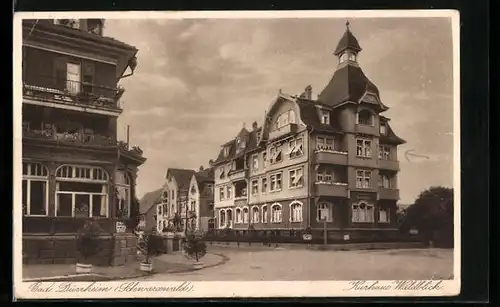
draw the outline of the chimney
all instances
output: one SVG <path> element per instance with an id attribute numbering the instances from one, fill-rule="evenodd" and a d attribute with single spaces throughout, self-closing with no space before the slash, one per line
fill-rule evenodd
<path id="1" fill-rule="evenodd" d="M 254 131 L 258 128 L 258 125 L 256 121 L 254 121 L 252 125 L 252 127 Z"/>
<path id="2" fill-rule="evenodd" d="M 202 164 L 199 168 L 199 171 L 203 171 L 204 169 L 203 165 Z"/>
<path id="3" fill-rule="evenodd" d="M 310 85 L 308 85 L 305 89 L 304 95 L 305 93 L 305 99 L 311 100 L 312 98 L 312 86 Z"/>

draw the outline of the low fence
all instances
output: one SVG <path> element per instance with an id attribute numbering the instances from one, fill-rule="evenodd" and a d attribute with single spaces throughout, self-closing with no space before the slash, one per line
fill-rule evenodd
<path id="1" fill-rule="evenodd" d="M 307 233 L 303 231 L 299 230 L 231 230 L 216 230 L 208 231 L 205 235 L 205 241 L 218 242 L 226 242 L 245 243 L 252 244 L 252 243 L 265 245 L 274 244 L 325 244 L 324 231 L 320 230 L 313 230 Z M 348 231 L 328 230 L 326 244 L 357 243 L 361 243 L 378 242 L 382 243 L 387 242 L 422 242 L 421 236 L 400 232 L 395 230 L 391 231 Z M 307 241 L 303 235 L 309 234 Z"/>

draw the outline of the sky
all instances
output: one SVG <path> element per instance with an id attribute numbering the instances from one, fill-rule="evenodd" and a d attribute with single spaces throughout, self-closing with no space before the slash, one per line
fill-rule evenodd
<path id="1" fill-rule="evenodd" d="M 280 90 L 289 94 L 300 94 L 307 85 L 312 85 L 314 98 L 326 86 L 336 69 L 337 59 L 332 54 L 345 29 L 345 19 L 335 18 L 313 19 L 153 19 L 145 20 L 107 19 L 104 34 L 139 48 L 138 65 L 134 75 L 120 81 L 126 90 L 122 98 L 124 111 L 119 120 L 119 137 L 125 140 L 126 126 L 130 124 L 130 143 L 141 146 L 148 161 L 140 168 L 137 186 L 138 196 L 161 187 L 168 168 L 198 168 L 217 156 L 221 145 L 236 136 L 243 124 L 249 128 L 255 120 L 261 125 L 264 114 Z M 379 89 L 382 100 L 390 109 L 382 114 L 391 119 L 391 126 L 397 134 L 408 142 L 397 149 L 401 170 L 398 180 L 402 205 L 412 203 L 421 191 L 431 186 L 453 186 L 453 56 L 451 19 L 444 17 L 430 18 L 350 18 L 350 27 L 362 49 L 358 61 L 365 74 Z M 407 160 L 403 153 L 409 150 L 426 157 L 411 157 Z"/>

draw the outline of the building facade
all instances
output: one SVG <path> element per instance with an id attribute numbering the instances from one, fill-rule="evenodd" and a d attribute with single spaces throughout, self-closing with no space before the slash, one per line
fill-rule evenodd
<path id="1" fill-rule="evenodd" d="M 116 241 L 115 234 L 124 230 L 123 221 L 129 219 L 131 201 L 135 196 L 135 185 L 138 167 L 146 161 L 140 148 L 117 140 L 117 119 L 123 111 L 119 101 L 125 90 L 118 86 L 119 79 L 132 75 L 137 63 L 136 48 L 114 39 L 103 36 L 104 19 L 70 19 L 52 20 L 23 20 L 23 51 L 22 156 L 22 177 L 23 235 L 25 257 L 30 261 L 44 254 L 44 261 L 74 261 L 74 234 L 89 217 L 99 222 L 110 245 Z M 33 243 L 42 235 L 47 245 Z M 66 255 L 64 250 L 71 250 L 71 254 Z"/>
<path id="2" fill-rule="evenodd" d="M 394 230 L 396 226 L 396 213 L 399 194 L 397 183 L 399 164 L 397 157 L 397 146 L 406 142 L 394 134 L 387 118 L 381 114 L 389 108 L 380 99 L 378 88 L 366 77 L 357 61 L 357 56 L 361 49 L 347 23 L 347 28 L 334 53 L 338 60 L 338 65 L 331 80 L 320 93 L 317 99 L 312 99 L 312 86 L 307 86 L 301 95 L 288 95 L 280 92 L 269 108 L 261 127 L 254 123 L 250 131 L 243 128 L 235 138 L 223 145 L 218 156 L 212 165 L 214 167 L 216 228 L 248 229 L 251 225 L 256 229 L 326 229 L 354 235 L 368 231 Z"/>
<path id="3" fill-rule="evenodd" d="M 192 175 L 189 187 L 188 206 L 188 212 L 192 212 L 195 218 L 189 221 L 191 222 L 190 228 L 193 229 L 207 231 L 215 228 L 214 209 L 214 176 L 213 169 L 204 169 L 201 167 L 199 171 Z"/>
<path id="4" fill-rule="evenodd" d="M 190 220 L 188 205 L 188 191 L 192 177 L 195 173 L 195 171 L 190 169 L 168 168 L 166 176 L 166 181 L 164 185 L 161 202 L 157 206 L 158 213 L 162 212 L 157 219 L 167 227 L 174 219 L 176 215 L 180 218 L 180 227 L 182 230 L 186 230 L 187 225 L 186 221 Z"/>

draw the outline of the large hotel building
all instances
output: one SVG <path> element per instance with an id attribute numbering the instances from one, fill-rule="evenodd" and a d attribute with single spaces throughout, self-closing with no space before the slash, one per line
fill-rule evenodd
<path id="1" fill-rule="evenodd" d="M 267 112 L 261 127 L 255 122 L 250 129 L 243 128 L 233 139 L 222 145 L 221 151 L 212 164 L 214 168 L 214 195 L 216 228 L 248 229 L 252 225 L 256 230 L 303 229 L 309 227 L 313 230 L 326 228 L 340 236 L 364 234 L 386 233 L 396 229 L 395 218 L 399 196 L 397 181 L 399 166 L 397 155 L 397 146 L 406 142 L 394 134 L 388 119 L 381 114 L 389 109 L 380 99 L 378 88 L 365 76 L 357 60 L 361 47 L 348 25 L 334 52 L 339 64 L 330 81 L 314 101 L 312 97 L 312 89 L 309 85 L 301 95 L 293 96 L 280 92 Z"/>

